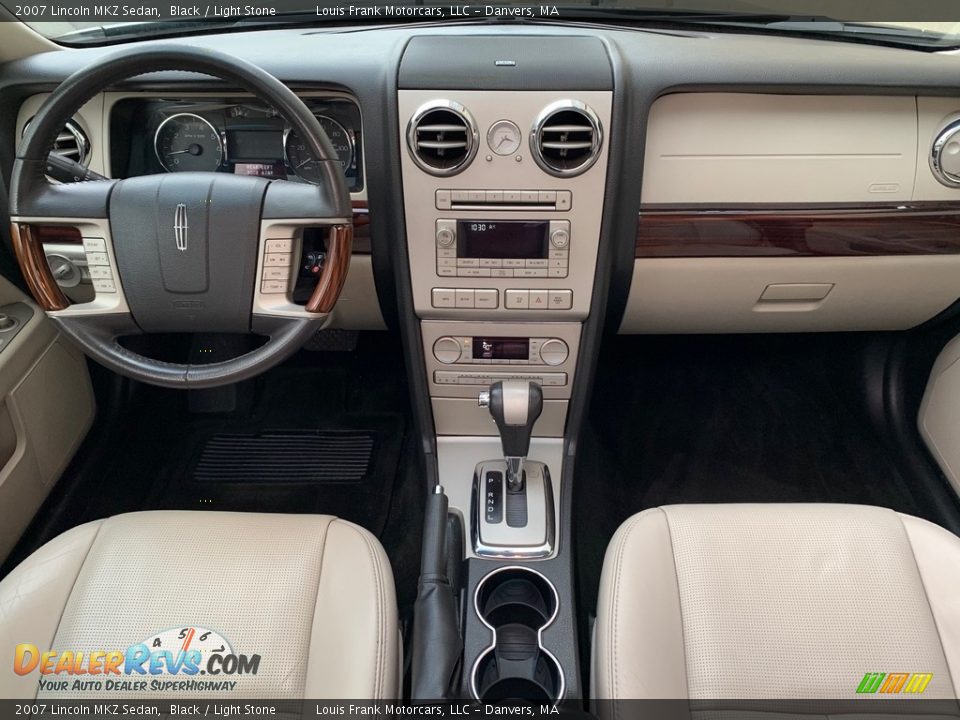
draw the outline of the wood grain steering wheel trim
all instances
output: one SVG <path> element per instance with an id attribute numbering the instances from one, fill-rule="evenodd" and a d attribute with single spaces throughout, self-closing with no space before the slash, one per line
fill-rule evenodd
<path id="1" fill-rule="evenodd" d="M 306 311 L 312 313 L 329 313 L 335 305 L 340 295 L 346 280 L 352 252 L 353 230 L 352 225 L 336 225 L 331 227 L 328 239 L 327 254 L 321 274 L 313 293 L 305 307 Z"/>
<path id="2" fill-rule="evenodd" d="M 69 307 L 70 302 L 60 289 L 51 272 L 44 253 L 41 229 L 29 224 L 13 222 L 11 228 L 13 246 L 23 274 L 29 288 L 40 307 L 46 311 L 57 311 Z"/>

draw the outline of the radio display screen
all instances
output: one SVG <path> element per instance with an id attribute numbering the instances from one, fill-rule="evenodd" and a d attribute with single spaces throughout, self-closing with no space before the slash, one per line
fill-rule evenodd
<path id="1" fill-rule="evenodd" d="M 463 258 L 496 259 L 542 259 L 548 257 L 549 221 L 509 221 L 497 220 L 483 221 L 457 220 L 457 256 Z"/>
<path id="2" fill-rule="evenodd" d="M 473 337 L 472 359 L 502 359 L 529 360 L 529 338 L 481 337 Z"/>

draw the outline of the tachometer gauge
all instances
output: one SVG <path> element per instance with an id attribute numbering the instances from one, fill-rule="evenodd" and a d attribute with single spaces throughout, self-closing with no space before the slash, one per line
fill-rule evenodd
<path id="1" fill-rule="evenodd" d="M 308 146 L 300 137 L 296 130 L 292 129 L 286 134 L 285 143 L 285 150 L 287 162 L 295 174 L 307 181 L 316 184 L 320 182 L 322 178 L 320 163 L 316 161 Z M 344 170 L 350 167 L 354 160 L 355 146 L 353 137 L 349 133 L 340 123 L 326 116 L 317 116 L 318 121 L 328 137 Z"/>
<path id="2" fill-rule="evenodd" d="M 193 171 L 215 172 L 223 162 L 224 150 L 222 139 L 213 125 L 201 116 L 191 113 L 180 113 L 171 116 L 164 120 L 157 129 L 155 136 L 155 148 L 157 159 L 168 172 Z"/>

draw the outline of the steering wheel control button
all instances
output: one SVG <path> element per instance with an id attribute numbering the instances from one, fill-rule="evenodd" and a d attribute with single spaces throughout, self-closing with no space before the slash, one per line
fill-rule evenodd
<path id="1" fill-rule="evenodd" d="M 263 271 L 263 280 L 277 280 L 286 281 L 289 277 L 289 268 L 279 267 L 265 267 Z"/>
<path id="2" fill-rule="evenodd" d="M 0 332 L 7 332 L 15 328 L 18 323 L 17 319 L 9 315 L 0 312 Z"/>
<path id="3" fill-rule="evenodd" d="M 263 280 L 261 287 L 261 292 L 265 294 L 279 294 L 287 292 L 288 283 L 282 280 Z"/>
<path id="4" fill-rule="evenodd" d="M 289 267 L 292 260 L 292 253 L 269 253 L 265 255 L 264 265 L 267 267 Z"/>
<path id="5" fill-rule="evenodd" d="M 117 289 L 113 279 L 97 279 L 93 281 L 93 287 L 97 293 L 116 293 Z"/>
<path id="6" fill-rule="evenodd" d="M 462 352 L 462 347 L 460 341 L 452 337 L 447 336 L 439 338 L 434 344 L 433 349 L 434 356 L 436 360 L 444 364 L 453 364 L 460 360 Z"/>
<path id="7" fill-rule="evenodd" d="M 82 243 L 86 253 L 101 252 L 106 252 L 106 243 L 104 238 L 83 238 Z"/>
<path id="8" fill-rule="evenodd" d="M 276 238 L 274 239 L 267 239 L 265 245 L 265 249 L 267 253 L 292 253 L 293 249 L 293 241 L 289 238 Z"/>
<path id="9" fill-rule="evenodd" d="M 86 254 L 88 266 L 109 266 L 109 258 L 105 252 L 91 252 Z"/>
<path id="10" fill-rule="evenodd" d="M 455 308 L 455 289 L 434 288 L 432 291 L 432 307 L 437 308 Z"/>
<path id="11" fill-rule="evenodd" d="M 540 348 L 540 358 L 543 364 L 551 366 L 559 366 L 566 362 L 569 356 L 569 349 L 565 342 L 559 339 L 554 338 L 544 341 Z"/>

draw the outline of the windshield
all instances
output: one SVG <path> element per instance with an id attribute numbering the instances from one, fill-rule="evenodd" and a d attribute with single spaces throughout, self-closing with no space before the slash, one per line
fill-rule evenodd
<path id="1" fill-rule="evenodd" d="M 40 0 L 23 3 L 0 0 L 13 20 L 19 20 L 46 37 L 65 44 L 99 44 L 157 36 L 171 36 L 224 28 L 253 28 L 276 24 L 335 26 L 376 23 L 457 21 L 462 22 L 535 22 L 567 20 L 630 23 L 641 26 L 694 24 L 759 29 L 773 32 L 819 34 L 845 39 L 940 49 L 960 47 L 960 21 L 946 21 L 943 17 L 960 16 L 952 2 L 933 0 L 922 5 L 906 1 L 861 3 L 854 0 L 769 0 L 765 3 L 735 0 L 561 0 L 551 5 L 497 1 L 455 5 L 426 0 L 357 3 L 301 0 L 251 0 L 190 4 L 191 0 L 135 0 L 114 5 L 97 0 Z M 908 20 L 922 9 L 924 16 Z"/>

